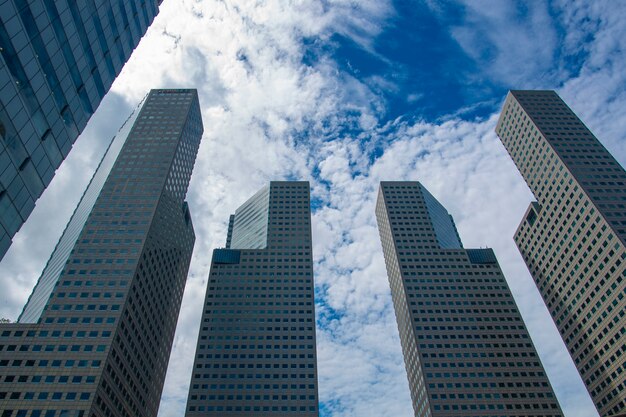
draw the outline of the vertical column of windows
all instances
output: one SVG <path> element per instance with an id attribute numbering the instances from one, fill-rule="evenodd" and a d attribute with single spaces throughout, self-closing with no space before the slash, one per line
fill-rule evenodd
<path id="1" fill-rule="evenodd" d="M 512 415 L 519 416 L 562 416 L 556 400 L 492 251 L 444 247 L 450 242 L 439 238 L 435 229 L 447 217 L 438 212 L 433 220 L 434 202 L 425 202 L 420 183 L 383 182 L 379 193 L 377 216 L 407 370 L 416 415 L 448 416 L 479 413 L 486 416 Z M 451 238 L 455 236 L 455 227 L 444 226 Z M 536 398 L 531 405 L 522 398 Z"/>
<path id="2" fill-rule="evenodd" d="M 83 109 L 87 117 L 94 113 L 93 107 L 90 101 L 74 55 L 74 51 L 72 50 L 64 27 L 61 20 L 54 0 L 43 0 L 44 5 L 60 47 L 73 83 L 77 93 L 79 95 Z M 104 92 L 100 79 L 100 89 Z"/>
<path id="3" fill-rule="evenodd" d="M 102 99 L 106 93 L 103 79 L 96 61 L 94 52 L 91 43 L 88 38 L 86 28 L 77 5 L 74 1 L 70 0 L 66 2 L 69 9 L 78 35 L 90 70 L 90 73 L 94 80 L 98 95 L 98 99 Z M 111 83 L 107 82 L 107 87 Z"/>
<path id="4" fill-rule="evenodd" d="M 86 7 L 85 10 L 88 15 L 95 30 L 98 43 L 108 71 L 109 80 L 108 85 L 112 83 L 115 78 L 117 73 L 114 66 L 110 53 L 110 49 L 107 42 L 107 38 L 102 27 L 100 15 L 93 0 L 86 0 L 85 3 Z"/>

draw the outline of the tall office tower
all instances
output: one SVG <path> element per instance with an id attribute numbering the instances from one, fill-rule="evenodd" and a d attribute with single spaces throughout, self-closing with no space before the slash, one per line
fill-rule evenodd
<path id="1" fill-rule="evenodd" d="M 554 91 L 511 91 L 507 97 L 496 128 L 496 132 L 537 200 L 531 203 L 514 237 L 516 243 L 528 267 L 599 412 L 603 417 L 626 413 L 626 368 L 623 357 L 626 352 L 625 325 L 626 297 L 625 263 L 626 255 L 626 172 Z"/>
<path id="2" fill-rule="evenodd" d="M 195 237 L 187 205 L 184 200 L 202 133 L 202 124 L 196 90 L 152 90 L 146 100 L 84 224 L 62 269 L 53 283 L 39 283 L 18 324 L 0 324 L 0 409 L 3 417 L 47 417 L 156 416 Z M 51 275 L 42 275 L 42 280 L 52 279 Z"/>
<path id="3" fill-rule="evenodd" d="M 97 199 L 126 140 L 143 104 L 143 100 L 137 108 L 125 122 L 111 141 L 82 197 L 64 231 L 53 251 L 27 303 L 18 319 L 19 323 L 36 323 L 39 319 L 52 291 L 58 280 L 59 275 L 62 271 Z"/>
<path id="4" fill-rule="evenodd" d="M 246 417 L 260 416 L 283 417 L 291 416 L 318 417 L 318 411 L 314 295 L 311 240 L 309 182 L 271 182 L 240 207 L 230 219 L 226 249 L 214 249 L 185 416 Z"/>
<path id="5" fill-rule="evenodd" d="M 408 377 L 415 417 L 526 416 L 561 417 L 561 411 L 492 249 L 463 249 L 453 219 L 442 205 L 418 182 L 382 182 L 379 191 L 376 213 Z"/>
<path id="6" fill-rule="evenodd" d="M 0 2 L 0 121 L 0 259 L 5 255 L 13 237 L 32 211 L 37 200 L 52 179 L 55 171 L 68 154 L 73 144 L 137 45 L 158 12 L 159 0 L 87 0 L 80 2 L 64 0 L 8 0 Z"/>

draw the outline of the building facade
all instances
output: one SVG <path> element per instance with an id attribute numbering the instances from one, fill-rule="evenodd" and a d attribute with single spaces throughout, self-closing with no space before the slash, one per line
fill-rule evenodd
<path id="1" fill-rule="evenodd" d="M 492 249 L 464 249 L 452 218 L 441 204 L 418 182 L 381 182 L 376 208 L 376 214 L 408 378 L 415 417 L 440 417 L 527 416 L 562 417 L 562 412 Z"/>
<path id="2" fill-rule="evenodd" d="M 259 416 L 284 417 L 290 416 L 318 417 L 318 407 L 314 297 L 310 216 L 310 195 L 308 182 L 271 182 L 240 207 L 230 219 L 226 249 L 214 249 L 185 416 L 245 417 Z"/>
<path id="3" fill-rule="evenodd" d="M 157 14 L 160 0 L 88 0 L 81 2 L 62 0 L 8 0 L 0 2 L 0 117 L 0 259 L 6 253 L 13 237 L 32 211 L 37 200 L 52 179 L 55 171 L 68 154 L 73 144 Z"/>
<path id="4" fill-rule="evenodd" d="M 625 273 L 626 247 L 626 172 L 590 131 L 554 91 L 511 91 L 507 97 L 496 128 L 498 135 L 536 199 L 528 208 L 514 239 L 601 416 L 605 417 L 626 413 L 626 371 L 624 359 L 626 352 L 626 286 Z"/>
<path id="5" fill-rule="evenodd" d="M 81 232 L 100 192 L 123 146 L 126 142 L 128 135 L 138 116 L 143 100 L 137 108 L 125 122 L 110 143 L 82 197 L 47 263 L 28 301 L 18 319 L 19 323 L 36 323 L 39 319 L 59 276 L 62 271 Z"/>
<path id="6" fill-rule="evenodd" d="M 151 90 L 90 212 L 56 281 L 30 299 L 21 318 L 29 311 L 29 318 L 17 324 L 0 324 L 0 408 L 3 417 L 47 417 L 156 416 L 195 238 L 188 208 L 184 200 L 203 130 L 196 90 Z"/>

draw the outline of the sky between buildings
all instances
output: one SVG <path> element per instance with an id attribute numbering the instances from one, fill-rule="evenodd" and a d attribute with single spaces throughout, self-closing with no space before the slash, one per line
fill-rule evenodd
<path id="1" fill-rule="evenodd" d="M 399 417 L 413 414 L 373 208 L 379 180 L 420 180 L 455 218 L 464 247 L 493 247 L 567 417 L 598 416 L 511 238 L 532 196 L 493 131 L 507 89 L 555 89 L 623 165 L 626 161 L 626 44 L 626 3 L 619 0 L 506 1 L 502 0 L 418 0 L 410 1 L 364 0 L 269 0 L 253 2 L 246 0 L 165 0 L 156 19 L 20 233 L 0 265 L 0 316 L 16 319 L 113 134 L 150 88 L 198 87 L 205 131 L 188 196 L 197 239 L 160 410 L 159 417 L 183 415 L 212 249 L 224 246 L 229 214 L 270 180 L 308 180 L 312 183 L 313 225 L 320 390 L 322 417 Z"/>

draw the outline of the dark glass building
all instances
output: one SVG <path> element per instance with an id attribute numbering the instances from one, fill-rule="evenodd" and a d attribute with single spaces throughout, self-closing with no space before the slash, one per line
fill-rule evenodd
<path id="1" fill-rule="evenodd" d="M 73 144 L 157 14 L 159 0 L 87 0 L 79 2 L 72 0 L 0 0 L 0 259 L 5 255 L 13 237 L 32 211 L 37 200 L 52 179 L 55 171 L 68 154 Z"/>
<path id="2" fill-rule="evenodd" d="M 536 198 L 530 205 L 514 237 L 516 243 L 601 416 L 606 417 L 626 413 L 626 292 L 626 172 L 583 123 L 554 91 L 511 91 L 507 97 L 496 128 L 496 132 Z"/>
<path id="3" fill-rule="evenodd" d="M 407 373 L 415 417 L 450 417 L 523 416 L 562 417 L 561 410 L 492 249 L 464 249 L 452 218 L 441 204 L 418 182 L 382 182 L 379 191 L 376 213 Z"/>
<path id="4" fill-rule="evenodd" d="M 230 219 L 226 249 L 214 249 L 185 416 L 244 417 L 263 416 L 282 417 L 293 416 L 318 417 L 318 406 L 314 299 L 311 239 L 309 182 L 271 182 L 240 207 Z"/>
<path id="5" fill-rule="evenodd" d="M 137 117 L 103 186 L 90 188 L 99 181 L 96 174 L 81 203 L 92 198 L 91 191 L 101 188 L 79 233 L 65 231 L 63 242 L 75 235 L 75 243 L 57 277 L 44 274 L 35 291 L 17 324 L 0 324 L 0 407 L 2 417 L 47 417 L 156 416 L 195 238 L 188 208 L 184 200 L 203 130 L 196 90 L 152 90 Z M 76 222 L 76 212 L 70 223 Z M 87 206 L 79 206 L 78 213 Z"/>

